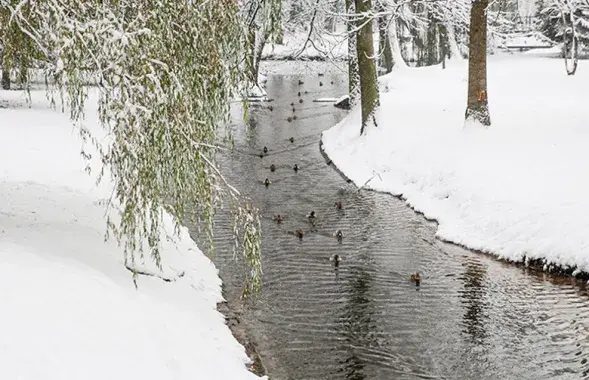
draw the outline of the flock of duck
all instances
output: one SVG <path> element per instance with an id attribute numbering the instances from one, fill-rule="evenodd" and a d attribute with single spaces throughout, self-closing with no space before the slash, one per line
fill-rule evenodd
<path id="1" fill-rule="evenodd" d="M 315 211 L 311 211 L 306 217 L 311 225 L 311 231 L 316 231 L 316 220 L 317 216 Z M 339 254 L 335 254 L 329 258 L 333 262 L 336 269 L 339 267 L 342 258 Z M 305 234 L 305 229 L 299 228 L 294 231 L 288 232 L 302 240 Z M 418 271 L 410 276 L 410 281 L 414 282 L 418 286 L 420 285 L 421 279 Z M 342 243 L 344 236 L 342 230 L 338 229 L 333 235 L 339 243 Z M 273 220 L 280 225 L 284 221 L 284 217 L 279 214 L 273 216 Z M 342 201 L 336 201 L 333 206 L 338 210 L 343 210 L 344 205 Z M 260 159 L 268 155 L 268 148 L 264 146 L 260 155 Z M 265 187 L 269 187 L 271 183 L 270 178 L 265 178 L 263 183 Z M 275 172 L 278 168 L 273 162 L 269 168 L 271 172 Z M 300 170 L 299 166 L 296 163 L 292 168 L 296 174 Z M 294 144 L 294 138 L 290 137 L 289 141 Z"/>
<path id="2" fill-rule="evenodd" d="M 311 211 L 306 217 L 311 225 L 311 231 L 317 231 L 316 226 L 316 215 L 315 211 Z M 290 105 L 292 108 L 292 115 L 287 117 L 286 121 L 291 122 L 297 119 L 295 103 L 291 101 Z M 306 232 L 300 227 L 298 230 L 288 232 L 302 240 Z M 336 269 L 339 267 L 342 257 L 338 254 L 334 254 L 329 261 L 333 261 Z M 419 286 L 421 281 L 421 278 L 418 271 L 410 276 L 410 280 Z M 342 243 L 344 236 L 343 232 L 338 229 L 333 235 L 339 243 Z M 268 155 L 269 150 L 265 145 L 259 155 L 260 159 Z M 273 220 L 279 224 L 284 221 L 284 217 L 279 214 L 278 215 L 274 215 Z M 302 104 L 304 101 L 301 94 L 309 94 L 306 90 L 302 92 L 298 91 L 298 103 Z M 338 210 L 343 210 L 343 202 L 337 201 L 333 206 Z M 271 184 L 270 178 L 265 178 L 263 185 L 268 188 Z M 270 171 L 274 173 L 277 169 L 277 166 L 273 163 L 269 167 Z M 301 169 L 295 163 L 292 169 L 296 173 Z M 273 106 L 272 105 L 268 106 L 268 111 L 273 111 Z M 294 137 L 289 138 L 290 143 L 294 143 Z M 299 86 L 305 83 L 301 80 L 298 81 Z M 319 86 L 323 86 L 323 82 L 319 82 Z M 318 76 L 324 76 L 321 72 Z M 331 84 L 334 84 L 332 80 Z"/>

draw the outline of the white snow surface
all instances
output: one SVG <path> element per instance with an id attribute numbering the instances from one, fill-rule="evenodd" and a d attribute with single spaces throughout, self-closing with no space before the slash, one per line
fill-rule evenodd
<path id="1" fill-rule="evenodd" d="M 371 178 L 368 187 L 402 196 L 412 207 L 439 222 L 437 236 L 512 261 L 527 259 L 545 259 L 545 268 L 552 264 L 589 271 L 589 144 L 589 113 L 587 90 L 589 67 L 581 60 L 576 76 L 566 76 L 563 60 L 529 57 L 494 56 L 488 60 L 488 89 L 492 127 L 465 126 L 464 116 L 467 91 L 467 62 L 453 62 L 445 71 L 438 67 L 397 69 L 381 79 L 381 87 L 389 90 L 381 95 L 381 106 L 377 116 L 378 127 L 370 127 L 364 136 L 359 136 L 360 110 L 356 109 L 342 122 L 323 133 L 324 149 L 336 165 L 360 187 Z"/>
<path id="2" fill-rule="evenodd" d="M 94 183 L 94 177 L 85 174 L 80 156 L 81 140 L 65 114 L 50 109 L 43 93 L 34 91 L 32 106 L 26 104 L 21 92 L 0 91 L 0 259 L 0 379 L 88 379 L 260 379 L 245 368 L 249 360 L 243 347 L 235 340 L 215 304 L 222 301 L 220 280 L 213 264 L 198 248 L 184 228 L 178 241 L 164 241 L 162 250 L 164 271 L 160 276 L 176 280 L 169 283 L 155 277 L 138 276 L 138 291 L 134 287 L 131 274 L 124 266 L 122 249 L 113 241 L 104 242 L 105 208 L 98 201 L 109 196 L 112 184 L 106 181 L 98 188 Z M 87 113 L 88 127 L 96 129 L 96 110 L 89 107 Z M 147 257 L 142 270 L 156 272 L 152 263 Z M 168 216 L 165 228 L 172 234 L 172 219 Z M 96 105 L 92 98 L 87 103 Z"/>

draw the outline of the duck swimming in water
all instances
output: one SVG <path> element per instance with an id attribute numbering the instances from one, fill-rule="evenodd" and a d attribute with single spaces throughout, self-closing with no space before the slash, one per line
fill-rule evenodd
<path id="1" fill-rule="evenodd" d="M 309 215 L 307 215 L 307 218 L 311 219 L 311 220 L 316 218 L 315 211 L 311 211 Z"/>
<path id="2" fill-rule="evenodd" d="M 337 269 L 339 267 L 339 263 L 343 260 L 342 259 L 339 254 L 334 254 L 330 259 L 330 261 L 334 261 L 334 265 Z"/>
<path id="3" fill-rule="evenodd" d="M 301 229 L 297 229 L 295 232 L 295 234 L 298 238 L 302 240 L 304 235 L 304 231 Z"/>
<path id="4" fill-rule="evenodd" d="M 279 214 L 275 216 L 274 217 L 274 221 L 276 221 L 278 223 L 282 223 L 283 219 L 283 217 Z"/>
<path id="5" fill-rule="evenodd" d="M 270 181 L 267 177 L 264 182 L 264 184 L 267 188 L 271 183 Z"/>
<path id="6" fill-rule="evenodd" d="M 266 154 L 268 153 L 268 149 L 265 145 L 263 148 L 263 153 Z"/>
<path id="7" fill-rule="evenodd" d="M 416 286 L 419 286 L 420 284 L 421 279 L 419 274 L 417 271 L 416 273 L 411 275 L 410 278 L 411 281 L 416 283 Z"/>
<path id="8" fill-rule="evenodd" d="M 289 140 L 291 143 L 294 143 L 294 137 L 290 137 Z"/>
<path id="9" fill-rule="evenodd" d="M 343 238 L 343 232 L 341 230 L 337 230 L 335 234 L 336 238 L 341 242 Z"/>
<path id="10" fill-rule="evenodd" d="M 298 172 L 299 169 L 298 164 L 295 164 L 293 168 L 294 171 L 297 172 Z"/>
<path id="11" fill-rule="evenodd" d="M 270 171 L 273 172 L 276 170 L 276 167 L 273 163 L 270 167 Z"/>
<path id="12" fill-rule="evenodd" d="M 340 201 L 336 202 L 335 203 L 335 207 L 339 210 L 341 210 L 343 207 L 343 203 Z"/>

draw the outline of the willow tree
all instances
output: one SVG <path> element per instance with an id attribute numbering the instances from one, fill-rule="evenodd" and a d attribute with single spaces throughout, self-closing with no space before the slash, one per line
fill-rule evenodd
<path id="1" fill-rule="evenodd" d="M 487 97 L 487 19 L 486 10 L 490 0 L 472 0 L 470 19 L 469 44 L 468 90 L 467 106 L 465 116 L 467 122 L 476 122 L 489 127 L 491 123 Z"/>
<path id="2" fill-rule="evenodd" d="M 358 17 L 357 25 L 357 51 L 361 101 L 362 121 L 360 133 L 363 134 L 366 127 L 371 119 L 374 121 L 374 113 L 379 104 L 379 97 L 377 75 L 373 42 L 372 25 L 373 17 L 369 14 L 372 10 L 371 0 L 355 0 L 355 10 Z"/>
<path id="3" fill-rule="evenodd" d="M 149 252 L 152 260 L 161 268 L 160 233 L 166 211 L 173 216 L 178 234 L 182 222 L 190 218 L 196 225 L 203 225 L 212 249 L 213 216 L 220 203 L 227 199 L 233 206 L 235 238 L 252 269 L 247 281 L 247 289 L 258 288 L 261 283 L 260 223 L 257 210 L 245 202 L 236 189 L 227 184 L 215 164 L 217 127 L 228 121 L 230 101 L 244 79 L 243 56 L 247 30 L 236 1 L 214 0 L 179 1 L 119 0 L 51 0 L 43 1 L 21 0 L 16 8 L 8 0 L 0 0 L 3 12 L 11 12 L 9 24 L 1 28 L 17 26 L 34 44 L 43 57 L 49 90 L 57 89 L 70 112 L 71 119 L 79 126 L 83 139 L 93 142 L 103 164 L 98 180 L 109 177 L 114 186 L 107 219 L 107 230 L 124 248 L 126 265 L 135 271 L 136 259 Z M 94 129 L 87 128 L 83 118 L 88 89 L 84 84 L 90 78 L 98 84 L 98 112 L 101 125 L 109 139 L 109 143 L 100 143 Z M 23 3 L 29 8 L 25 13 Z"/>

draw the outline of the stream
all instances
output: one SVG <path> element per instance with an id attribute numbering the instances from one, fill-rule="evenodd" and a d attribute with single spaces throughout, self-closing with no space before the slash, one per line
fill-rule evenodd
<path id="1" fill-rule="evenodd" d="M 573 279 L 545 274 L 508 264 L 434 239 L 436 224 L 416 213 L 398 198 L 370 191 L 358 191 L 327 164 L 319 149 L 321 133 L 345 117 L 347 112 L 335 109 L 331 103 L 312 102 L 320 97 L 338 97 L 346 91 L 345 75 L 308 73 L 304 75 L 270 75 L 266 87 L 271 102 L 250 105 L 250 121 L 244 123 L 236 106 L 233 130 L 236 153 L 219 153 L 218 162 L 228 181 L 254 202 L 263 215 L 263 293 L 246 306 L 241 322 L 255 343 L 272 380 L 453 379 L 589 379 L 589 296 L 584 284 Z M 245 266 L 233 258 L 230 218 L 220 213 L 216 220 L 215 254 L 213 260 L 219 269 L 229 303 L 238 304 L 244 281 Z M 306 215 L 311 211 L 317 212 L 316 231 L 311 231 Z M 420 287 L 409 281 L 409 275 L 417 271 L 422 275 Z M 344 259 L 336 270 L 330 257 L 337 253 Z M 300 228 L 307 232 L 301 241 L 291 233 Z M 340 228 L 345 236 L 341 243 L 332 235 Z M 286 218 L 281 225 L 272 220 L 276 213 Z M 268 156 L 259 158 L 263 146 L 269 147 Z M 338 211 L 333 204 L 342 201 L 343 209 Z M 266 177 L 272 182 L 267 188 L 262 184 Z M 292 168 L 295 163 L 301 168 L 296 174 Z M 276 165 L 276 172 L 269 171 L 270 164 Z"/>

